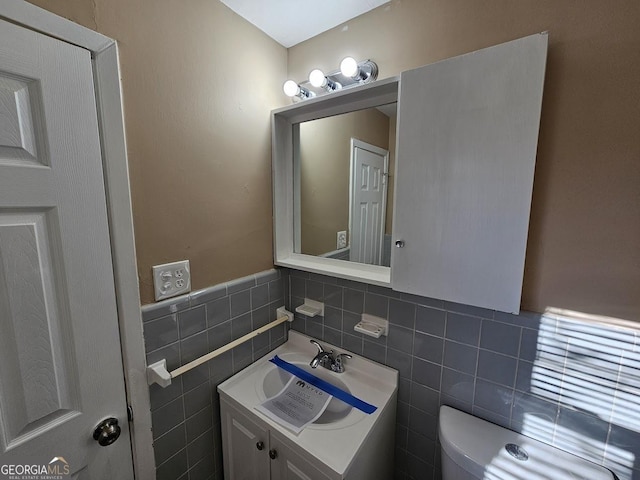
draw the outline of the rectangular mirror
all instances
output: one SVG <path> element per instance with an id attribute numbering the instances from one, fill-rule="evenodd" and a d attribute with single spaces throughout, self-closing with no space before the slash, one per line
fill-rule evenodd
<path id="1" fill-rule="evenodd" d="M 390 78 L 297 103 L 272 112 L 274 215 L 274 264 L 384 286 L 390 286 L 390 239 L 393 217 L 393 173 L 395 156 L 396 110 L 398 94 L 398 78 Z"/>
<path id="2" fill-rule="evenodd" d="M 303 254 L 375 265 L 390 266 L 393 207 L 393 179 L 397 107 L 394 103 L 304 122 L 298 124 L 298 135 L 294 137 L 294 221 L 295 225 L 294 252 Z"/>

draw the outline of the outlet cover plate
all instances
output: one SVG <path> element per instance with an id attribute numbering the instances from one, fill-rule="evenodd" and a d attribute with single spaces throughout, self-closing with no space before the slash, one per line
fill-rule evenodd
<path id="1" fill-rule="evenodd" d="M 191 292 L 190 269 L 189 260 L 185 260 L 154 266 L 152 267 L 153 273 L 154 288 L 156 301 L 176 296 L 182 294 Z"/>
<path id="2" fill-rule="evenodd" d="M 337 249 L 347 248 L 347 232 L 345 231 L 340 231 L 338 232 L 337 233 Z"/>

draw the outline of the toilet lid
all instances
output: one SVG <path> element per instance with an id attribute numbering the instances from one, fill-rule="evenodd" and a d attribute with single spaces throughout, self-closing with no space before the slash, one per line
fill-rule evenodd
<path id="1" fill-rule="evenodd" d="M 454 462 L 477 478 L 503 480 L 610 480 L 614 478 L 610 471 L 601 466 L 533 439 L 490 423 L 447 406 L 442 406 L 440 410 L 440 440 L 443 450 Z"/>

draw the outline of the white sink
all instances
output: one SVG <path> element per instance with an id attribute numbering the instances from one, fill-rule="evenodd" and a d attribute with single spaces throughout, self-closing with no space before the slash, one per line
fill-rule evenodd
<path id="1" fill-rule="evenodd" d="M 323 367 L 312 369 L 309 364 L 317 353 L 317 348 L 310 342 L 311 338 L 290 329 L 288 336 L 288 341 L 218 386 L 219 393 L 225 401 L 240 409 L 246 409 L 269 428 L 276 430 L 283 436 L 340 475 L 359 470 L 361 458 L 368 457 L 366 461 L 375 463 L 375 457 L 379 454 L 378 443 L 392 442 L 395 424 L 398 378 L 397 371 L 327 343 L 319 342 L 326 350 L 334 350 L 335 354 L 348 353 L 354 358 L 345 360 L 345 372 L 337 373 Z M 285 361 L 293 364 L 362 400 L 377 407 L 373 413 L 368 414 L 335 398 L 331 400 L 326 410 L 318 420 L 296 434 L 259 412 L 255 407 L 279 392 L 290 378 L 290 374 L 268 361 L 276 355 Z M 385 448 L 393 448 L 391 443 Z"/>
<path id="2" fill-rule="evenodd" d="M 280 392 L 293 375 L 274 365 L 265 375 L 262 383 L 262 387 L 264 394 L 267 398 L 274 396 Z M 352 406 L 337 398 L 333 397 L 330 401 L 322 415 L 313 423 L 318 424 L 326 424 L 335 422 L 347 416 L 352 410 Z M 309 363 L 303 362 L 289 362 L 296 366 L 346 392 L 351 393 L 349 387 L 338 377 L 341 375 L 322 367 L 314 369 L 310 367 Z"/>

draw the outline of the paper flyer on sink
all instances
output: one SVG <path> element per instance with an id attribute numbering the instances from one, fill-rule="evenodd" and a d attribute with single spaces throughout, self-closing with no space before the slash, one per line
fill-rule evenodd
<path id="1" fill-rule="evenodd" d="M 282 425 L 297 434 L 303 429 L 322 415 L 332 397 L 331 395 L 292 375 L 290 380 L 278 394 L 268 399 L 255 407 L 259 411 L 274 421 Z"/>

